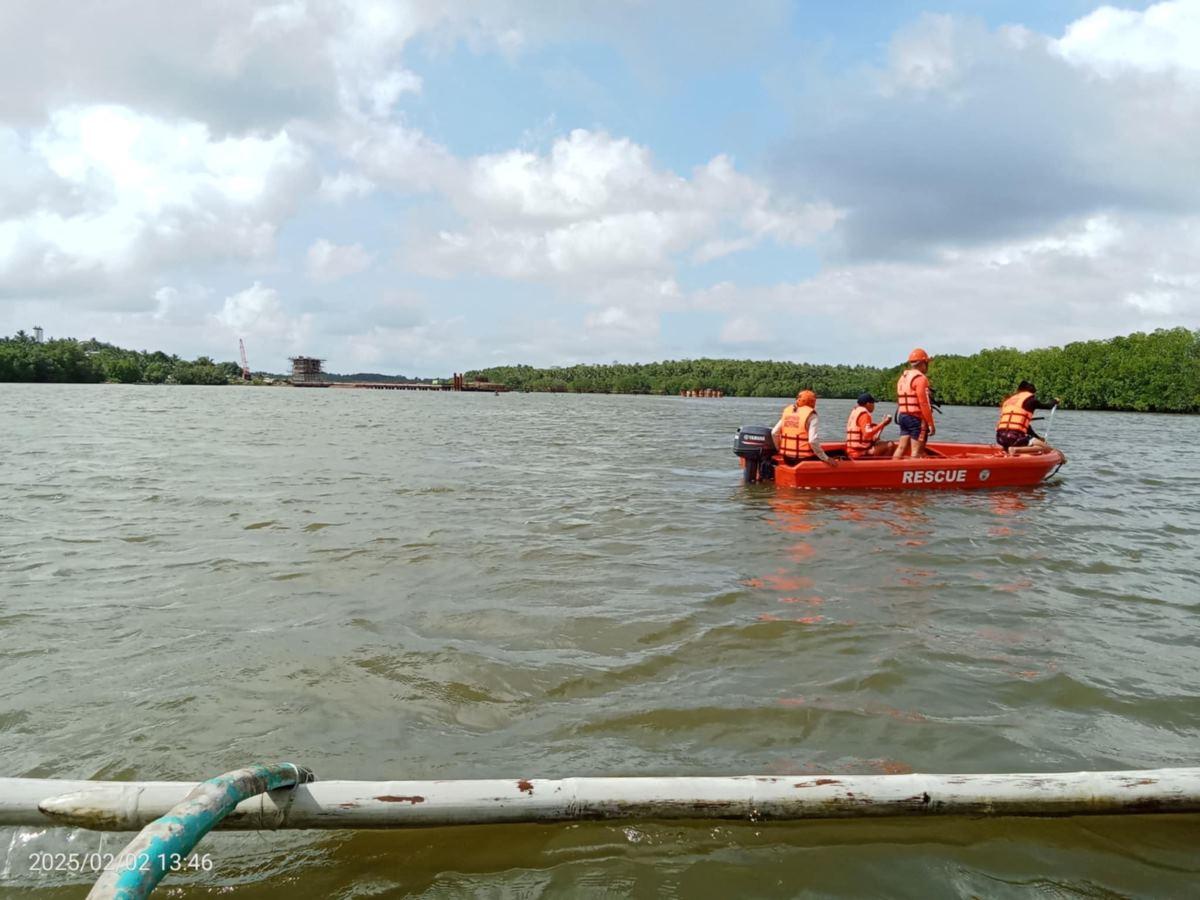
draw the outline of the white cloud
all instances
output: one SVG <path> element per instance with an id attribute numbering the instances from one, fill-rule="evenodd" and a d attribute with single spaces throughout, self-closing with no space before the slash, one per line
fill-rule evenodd
<path id="1" fill-rule="evenodd" d="M 745 316 L 738 316 L 727 321 L 722 328 L 718 339 L 722 344 L 737 345 L 765 344 L 770 342 L 773 334 L 760 322 L 756 319 Z"/>
<path id="2" fill-rule="evenodd" d="M 1069 25 L 1055 47 L 1069 61 L 1111 72 L 1126 69 L 1161 71 L 1176 69 L 1200 72 L 1200 0 L 1172 0 L 1151 5 L 1142 11 L 1103 6 Z"/>
<path id="3" fill-rule="evenodd" d="M 601 272 L 611 273 L 642 269 L 655 269 L 663 266 L 670 254 L 689 243 L 691 236 L 705 225 L 703 212 L 693 214 L 642 210 L 586 220 L 546 232 L 544 248 L 538 248 L 553 271 L 566 274 Z"/>
<path id="4" fill-rule="evenodd" d="M 476 158 L 469 167 L 468 181 L 460 200 L 462 206 L 493 221 L 570 222 L 606 214 L 628 212 L 643 208 L 646 204 L 661 205 L 671 202 L 685 187 L 683 180 L 671 173 L 654 171 L 649 150 L 628 140 L 577 128 L 564 138 L 557 139 L 546 156 L 518 150 Z"/>
<path id="5" fill-rule="evenodd" d="M 1141 313 L 1159 317 L 1169 315 L 1176 311 L 1178 298 L 1178 294 L 1172 291 L 1160 291 L 1137 292 L 1131 293 L 1124 298 L 1127 303 Z"/>
<path id="6" fill-rule="evenodd" d="M 433 245 L 413 248 L 412 262 L 431 274 L 450 274 L 466 267 L 509 278 L 571 279 L 671 270 L 678 262 L 677 257 L 691 249 L 698 259 L 710 259 L 770 240 L 789 245 L 809 244 L 831 228 L 841 215 L 826 203 L 801 204 L 778 200 L 766 186 L 736 171 L 730 159 L 720 155 L 694 171 L 690 179 L 656 166 L 648 149 L 623 138 L 578 129 L 555 141 L 545 156 L 522 150 L 478 157 L 465 165 L 467 178 L 446 182 L 446 189 L 466 221 L 466 228 L 441 231 Z"/>
<path id="7" fill-rule="evenodd" d="M 731 313 L 730 331 L 749 307 L 781 324 L 769 335 L 773 354 L 794 356 L 798 337 L 821 349 L 828 361 L 879 361 L 888 347 L 920 345 L 935 353 L 964 352 L 1001 345 L 1029 348 L 1200 321 L 1200 216 L 1147 223 L 1136 219 L 1073 222 L 1031 240 L 960 249 L 929 260 L 864 262 L 828 267 L 808 280 L 752 289 L 725 283 L 689 296 L 688 307 Z M 786 325 L 801 310 L 805 324 L 802 335 Z M 854 343 L 828 355 L 852 334 Z"/>
<path id="8" fill-rule="evenodd" d="M 259 333 L 277 331 L 284 320 L 284 313 L 277 291 L 255 282 L 251 287 L 225 298 L 222 310 L 217 316 L 218 320 L 229 329 L 239 332 L 254 331 Z"/>
<path id="9" fill-rule="evenodd" d="M 374 0 L 359 0 L 341 5 L 338 25 L 329 38 L 329 51 L 336 75 L 340 103 L 346 113 L 380 119 L 386 118 L 401 95 L 421 91 L 421 78 L 400 64 L 400 55 L 405 46 L 415 35 L 436 25 L 440 17 L 435 5 L 418 3 L 399 4 Z"/>
<path id="10" fill-rule="evenodd" d="M 884 87 L 889 93 L 893 85 L 921 91 L 945 87 L 953 82 L 961 67 L 958 27 L 954 18 L 947 15 L 925 15 L 916 26 L 904 29 L 894 37 L 889 46 L 889 76 L 891 84 Z"/>
<path id="11" fill-rule="evenodd" d="M 327 123 L 345 115 L 384 118 L 401 97 L 421 90 L 421 78 L 402 63 L 402 54 L 415 35 L 443 31 L 454 41 L 468 28 L 460 8 L 421 0 L 314 0 L 272 3 L 229 3 L 224 0 L 194 0 L 184 6 L 139 0 L 95 6 L 63 0 L 44 0 L 38 3 L 7 4 L 0 14 L 0 116 L 36 122 L 49 107 L 110 102 L 204 121 L 222 130 L 277 129 L 301 119 Z"/>
<path id="12" fill-rule="evenodd" d="M 1092 68 L 1065 61 L 1052 39 L 1016 27 L 990 30 L 977 20 L 927 15 L 894 37 L 890 66 L 870 79 L 851 79 L 811 100 L 796 118 L 802 123 L 791 146 L 779 156 L 779 178 L 798 195 L 823 196 L 846 215 L 835 226 L 833 245 L 848 259 L 931 259 L 948 249 L 1018 241 L 1055 231 L 1062 223 L 1115 211 L 1152 216 L 1186 214 L 1200 207 L 1200 152 L 1194 136 L 1200 131 L 1200 79 L 1179 78 L 1177 72 L 1125 68 L 1100 78 Z"/>
<path id="13" fill-rule="evenodd" d="M 307 313 L 296 316 L 289 314 L 275 289 L 267 287 L 256 281 L 252 286 L 225 298 L 222 308 L 213 318 L 233 335 L 263 338 L 269 346 L 279 346 L 291 349 L 298 349 L 311 333 L 312 315 Z"/>
<path id="14" fill-rule="evenodd" d="M 211 288 L 197 285 L 186 285 L 182 287 L 171 285 L 164 285 L 153 292 L 154 308 L 150 315 L 157 322 L 182 324 L 193 322 L 197 317 L 198 312 L 206 306 L 212 294 Z"/>
<path id="15" fill-rule="evenodd" d="M 339 364 L 344 371 L 367 370 L 381 366 L 410 375 L 431 371 L 449 374 L 450 366 L 461 365 L 464 359 L 478 358 L 480 351 L 477 341 L 464 332 L 465 319 L 455 316 L 411 325 L 375 325 L 345 338 L 338 347 Z"/>
<path id="16" fill-rule="evenodd" d="M 69 188 L 52 172 L 43 156 L 32 147 L 29 138 L 12 129 L 0 126 L 0 222 L 14 219 L 40 209 L 66 211 L 76 205 Z"/>
<path id="17" fill-rule="evenodd" d="M 977 259 L 986 264 L 1002 267 L 1020 260 L 1036 256 L 1056 256 L 1061 259 L 1076 257 L 1096 259 L 1108 251 L 1118 249 L 1124 237 L 1121 227 L 1113 217 L 1106 215 L 1087 217 L 1081 224 L 1072 223 L 1070 227 L 1029 239 L 961 251 L 952 247 L 943 251 L 942 259 L 953 262 L 963 259 Z"/>
<path id="18" fill-rule="evenodd" d="M 339 246 L 325 239 L 319 239 L 308 248 L 306 259 L 308 276 L 315 281 L 323 282 L 334 281 L 364 271 L 371 265 L 373 258 L 360 244 Z"/>
<path id="19" fill-rule="evenodd" d="M 358 166 L 358 171 L 351 176 L 361 180 L 357 184 L 370 183 L 385 185 L 405 191 L 449 191 L 462 181 L 461 164 L 448 150 L 419 131 L 394 120 L 385 123 L 346 119 L 331 137 L 338 150 Z"/>
<path id="20" fill-rule="evenodd" d="M 69 198 L 69 202 L 45 203 L 22 209 L 21 192 L 0 195 L 0 209 L 13 205 L 17 214 L 0 220 L 0 274 L 11 276 L 34 258 L 43 283 L 70 278 L 74 273 L 98 270 L 109 273 L 129 272 L 183 260 L 252 259 L 271 253 L 277 226 L 291 212 L 294 188 L 308 178 L 308 155 L 283 132 L 266 137 L 214 139 L 204 125 L 194 122 L 170 122 L 136 113 L 121 106 L 69 107 L 56 112 L 48 125 L 31 136 L 26 151 L 33 173 L 40 173 L 43 196 Z"/>
<path id="21" fill-rule="evenodd" d="M 357 173 L 343 171 L 332 175 L 326 175 L 322 177 L 319 189 L 319 195 L 324 199 L 332 203 L 339 204 L 344 203 L 350 200 L 366 196 L 375 190 L 375 185 L 371 180 Z"/>
<path id="22" fill-rule="evenodd" d="M 584 323 L 589 336 L 594 339 L 607 340 L 615 338 L 626 341 L 645 342 L 655 338 L 659 335 L 660 322 L 657 312 L 626 307 L 609 306 L 586 315 Z"/>

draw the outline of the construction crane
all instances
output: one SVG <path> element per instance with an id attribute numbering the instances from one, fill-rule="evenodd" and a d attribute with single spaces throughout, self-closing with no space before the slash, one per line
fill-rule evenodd
<path id="1" fill-rule="evenodd" d="M 244 381 L 251 381 L 251 373 L 248 364 L 246 352 L 243 339 L 239 338 L 239 345 L 242 370 L 242 377 Z"/>

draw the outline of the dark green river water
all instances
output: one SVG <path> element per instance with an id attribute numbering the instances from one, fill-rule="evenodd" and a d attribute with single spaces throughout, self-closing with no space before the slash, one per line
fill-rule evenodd
<path id="1" fill-rule="evenodd" d="M 1020 491 L 813 494 L 743 486 L 729 443 L 738 424 L 773 423 L 782 401 L 547 395 L 504 395 L 0 384 L 0 776 L 198 780 L 252 762 L 298 761 L 328 780 L 635 775 L 1068 771 L 1200 764 L 1200 432 L 1195 418 L 1059 411 L 1049 435 L 1071 461 L 1051 483 Z M 213 834 L 203 844 L 214 871 L 167 879 L 176 896 L 552 897 L 1187 897 L 1198 893 L 1200 820 L 1197 816 L 1059 819 L 931 819 L 762 825 L 629 823 L 358 833 Z M 122 835 L 0 829 L 0 896 L 82 897 L 91 877 L 30 871 L 34 850 L 119 850 Z M 947 408 L 938 438 L 988 441 L 995 423 L 993 410 Z M 821 401 L 825 434 L 840 432 L 850 402 Z"/>

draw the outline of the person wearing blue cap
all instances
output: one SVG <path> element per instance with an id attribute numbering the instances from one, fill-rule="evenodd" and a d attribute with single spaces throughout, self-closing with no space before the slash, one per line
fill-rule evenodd
<path id="1" fill-rule="evenodd" d="M 890 456 L 895 452 L 896 443 L 889 441 L 879 441 L 878 437 L 893 418 L 889 415 L 876 425 L 872 416 L 876 401 L 870 393 L 863 393 L 858 397 L 857 404 L 851 412 L 847 421 L 845 446 L 847 456 L 852 459 Z"/>

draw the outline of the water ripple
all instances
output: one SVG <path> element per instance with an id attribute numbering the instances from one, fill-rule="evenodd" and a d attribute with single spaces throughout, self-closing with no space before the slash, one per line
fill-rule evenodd
<path id="1" fill-rule="evenodd" d="M 773 421 L 778 401 L 531 395 L 405 395 L 377 392 L 10 385 L 0 397 L 0 411 L 21 453 L 0 456 L 0 770 L 10 776 L 196 778 L 262 759 L 299 759 L 325 778 L 434 778 L 631 773 L 1018 771 L 1194 764 L 1200 728 L 1200 600 L 1200 457 L 1189 418 L 1059 412 L 1054 434 L 1072 461 L 1054 482 L 1029 491 L 821 495 L 742 487 L 727 442 L 738 424 Z M 814 893 L 848 896 L 896 894 L 896 884 L 918 884 L 920 897 L 1044 893 L 1187 895 L 1195 879 L 1194 816 L 1137 822 L 854 823 L 759 827 L 604 825 L 366 835 L 213 835 L 219 870 L 205 882 L 264 896 L 385 893 L 795 895 L 799 870 Z M 62 888 L 19 869 L 23 848 L 61 846 L 66 836 L 3 837 L 9 876 L 36 896 Z M 947 408 L 940 431 L 980 439 L 991 431 L 991 411 Z M 1129 461 L 1101 451 L 1095 435 L 1118 433 L 1140 452 Z M 850 405 L 822 400 L 822 418 L 838 423 Z"/>

